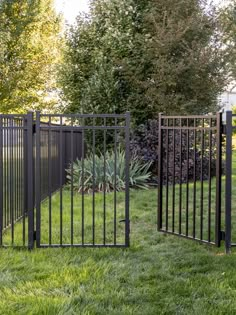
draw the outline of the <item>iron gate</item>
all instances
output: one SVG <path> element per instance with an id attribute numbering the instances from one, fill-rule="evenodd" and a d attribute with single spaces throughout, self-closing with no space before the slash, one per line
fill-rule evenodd
<path id="1" fill-rule="evenodd" d="M 216 115 L 198 116 L 165 116 L 160 114 L 159 119 L 159 144 L 158 176 L 159 180 L 158 199 L 158 230 L 167 233 L 219 246 L 222 239 L 224 239 L 224 233 L 221 229 L 221 205 L 222 161 L 222 113 Z"/>
<path id="2" fill-rule="evenodd" d="M 0 115 L 0 246 L 28 246 L 31 250 L 36 242 L 37 247 L 69 247 L 73 246 L 110 247 L 129 247 L 129 140 L 130 114 L 84 115 L 46 115 L 36 112 L 36 116 L 31 112 L 26 115 Z M 119 156 L 121 148 L 125 148 L 124 158 L 125 162 L 125 187 L 124 192 L 119 193 L 116 188 L 119 169 Z M 114 189 L 110 192 L 107 182 L 107 167 L 114 167 L 112 180 Z M 97 189 L 96 180 L 98 176 L 102 177 L 103 184 L 101 189 Z M 85 188 L 89 170 L 90 179 L 92 183 L 90 189 Z M 107 156 L 110 151 L 114 152 L 112 161 L 108 165 Z"/>

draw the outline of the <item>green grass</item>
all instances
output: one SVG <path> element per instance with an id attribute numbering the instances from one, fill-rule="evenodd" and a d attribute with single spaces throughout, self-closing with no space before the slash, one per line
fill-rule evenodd
<path id="1" fill-rule="evenodd" d="M 235 250 L 231 255 L 225 255 L 223 246 L 219 249 L 157 232 L 156 223 L 157 191 L 152 189 L 147 191 L 131 191 L 130 201 L 131 205 L 131 247 L 127 249 L 81 249 L 77 248 L 57 249 L 36 249 L 31 252 L 26 250 L 0 249 L 0 314 L 62 314 L 116 314 L 148 314 L 236 314 L 236 254 Z M 53 211 L 55 226 L 53 233 L 53 241 L 58 242 L 59 221 L 58 210 L 58 198 L 55 194 L 53 201 Z M 86 200 L 87 215 L 86 224 L 87 243 L 91 241 L 91 224 L 90 215 L 92 198 L 87 195 Z M 101 232 L 102 221 L 99 221 L 99 214 L 102 209 L 102 195 L 97 195 L 96 203 L 98 214 L 98 222 L 97 241 L 102 241 Z M 236 177 L 233 175 L 233 213 L 236 213 Z M 124 209 L 123 204 L 124 200 L 123 194 L 119 194 L 119 206 L 118 215 L 122 219 Z M 48 222 L 48 206 L 46 202 L 42 206 L 42 221 Z M 64 207 L 70 211 L 69 192 L 64 191 Z M 42 232 L 42 240 L 48 242 L 48 231 L 45 223 Z M 122 225 L 118 227 L 120 241 L 124 240 L 123 229 Z M 111 228 L 107 236 L 107 242 L 111 241 L 114 235 Z M 70 228 L 70 215 L 65 213 L 65 222 Z M 21 226 L 19 223 L 16 228 L 16 235 L 21 234 Z M 204 193 L 204 203 L 207 208 L 207 193 L 205 188 Z M 111 194 L 108 199 L 108 204 L 112 205 L 113 198 Z M 70 236 L 66 234 L 63 240 L 67 242 Z M 113 219 L 111 214 L 108 218 L 108 225 Z M 236 167 L 236 157 L 233 166 L 235 175 Z M 235 215 L 233 215 L 233 228 L 236 221 Z M 81 203 L 78 196 L 75 204 Z M 76 242 L 81 241 L 76 233 Z M 6 242 L 9 236 L 5 234 Z M 82 214 L 78 212 L 78 218 Z M 199 183 L 197 190 L 199 192 Z"/>

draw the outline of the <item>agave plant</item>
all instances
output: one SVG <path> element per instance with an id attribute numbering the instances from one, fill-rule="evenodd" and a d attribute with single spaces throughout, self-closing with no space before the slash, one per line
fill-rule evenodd
<path id="1" fill-rule="evenodd" d="M 82 191 L 91 192 L 93 189 L 98 192 L 104 191 L 109 192 L 114 190 L 121 191 L 125 189 L 126 181 L 126 172 L 125 168 L 126 164 L 125 153 L 123 150 L 118 150 L 116 155 L 114 151 L 106 152 L 105 156 L 101 154 L 89 155 L 82 161 L 77 159 L 70 167 L 67 171 L 67 178 L 70 185 L 72 181 L 75 190 Z M 131 158 L 129 170 L 129 185 L 134 188 L 147 189 L 149 186 L 149 180 L 152 174 L 149 171 L 151 163 L 145 163 L 136 155 Z"/>

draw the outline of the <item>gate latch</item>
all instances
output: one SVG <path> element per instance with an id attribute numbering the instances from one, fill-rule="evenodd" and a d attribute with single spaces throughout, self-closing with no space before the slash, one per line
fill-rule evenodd
<path id="1" fill-rule="evenodd" d="M 126 219 L 121 219 L 123 220 L 119 220 L 119 224 L 120 223 L 126 222 Z"/>
<path id="2" fill-rule="evenodd" d="M 225 240 L 225 231 L 220 231 L 220 238 L 221 240 Z"/>
<path id="3" fill-rule="evenodd" d="M 34 231 L 33 236 L 34 241 L 36 241 L 36 231 Z"/>
<path id="4" fill-rule="evenodd" d="M 34 122 L 33 124 L 32 128 L 33 126 L 32 131 L 34 135 L 36 132 L 36 124 Z"/>

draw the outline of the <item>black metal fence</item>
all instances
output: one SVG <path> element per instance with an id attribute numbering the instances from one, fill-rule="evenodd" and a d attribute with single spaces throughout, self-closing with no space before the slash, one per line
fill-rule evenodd
<path id="1" fill-rule="evenodd" d="M 159 135 L 160 139 L 159 152 L 159 171 L 158 216 L 158 230 L 164 232 L 184 237 L 219 246 L 223 236 L 221 230 L 221 203 L 222 149 L 222 117 L 220 113 L 216 115 L 200 116 L 168 116 L 160 115 L 159 120 Z"/>
<path id="2" fill-rule="evenodd" d="M 129 246 L 129 113 L 122 115 L 43 115 L 38 112 L 25 115 L 0 115 L 0 246 L 26 246 L 33 249 L 35 240 L 37 247 L 78 246 Z M 125 180 L 126 184 L 125 193 L 119 194 L 116 190 L 118 167 L 118 153 L 121 146 L 125 149 Z M 113 150 L 114 154 L 113 168 L 114 167 L 113 192 L 108 193 L 106 171 L 108 165 L 106 159 L 108 150 Z M 98 190 L 96 184 L 98 176 L 102 176 L 104 184 L 102 191 Z M 88 191 L 86 185 L 89 178 L 92 182 L 92 187 Z M 82 166 L 77 173 L 73 170 L 76 164 Z"/>
<path id="3" fill-rule="evenodd" d="M 32 209 L 35 202 L 35 180 L 34 176 L 35 172 L 35 160 L 33 157 L 35 154 L 35 127 L 32 112 L 27 115 L 0 115 L 0 212 L 0 244 L 23 246 L 28 245 L 29 239 L 27 234 L 31 233 L 31 238 L 34 238 L 34 232 L 28 223 L 30 217 L 30 213 L 29 209 Z M 60 185 L 58 173 L 59 167 L 59 138 L 57 132 L 52 132 L 51 137 L 51 144 L 48 143 L 48 136 L 49 132 L 46 128 L 40 131 L 41 135 L 41 147 L 43 156 L 41 168 L 42 177 L 41 194 L 40 199 L 43 200 L 49 195 L 48 184 L 48 166 L 51 162 L 52 170 L 50 179 L 51 183 L 51 194 L 59 189 Z M 66 167 L 72 161 L 68 154 L 68 133 L 63 131 L 63 162 L 62 166 L 63 178 L 63 185 L 65 184 L 66 178 Z M 75 132 L 73 136 L 74 150 L 73 160 L 81 158 L 81 132 Z M 51 149 L 53 153 L 49 161 L 48 153 Z M 31 210 L 31 225 L 32 227 L 33 214 Z M 47 126 L 44 122 L 41 125 Z"/>
<path id="4" fill-rule="evenodd" d="M 32 250 L 36 241 L 37 247 L 89 246 L 94 247 L 129 247 L 129 139 L 130 117 L 129 113 L 122 115 L 48 115 L 37 112 L 24 115 L 0 115 L 0 246 L 26 246 Z M 159 116 L 159 159 L 158 176 L 159 180 L 158 195 L 158 227 L 159 231 L 218 246 L 225 240 L 226 251 L 230 252 L 231 247 L 236 246 L 236 236 L 232 235 L 234 215 L 232 211 L 232 201 L 234 197 L 232 182 L 233 173 L 236 168 L 232 160 L 232 137 L 235 127 L 236 115 L 231 112 L 226 112 L 226 126 L 222 122 L 222 114 L 202 116 Z M 121 194 L 117 191 L 119 168 L 119 151 L 122 147 L 125 152 L 125 189 Z M 107 152 L 113 152 L 113 161 L 109 165 Z M 108 179 L 107 170 L 112 166 L 113 175 Z M 225 158 L 225 175 L 222 170 L 222 163 Z M 223 195 L 226 203 L 221 203 Z M 221 149 L 226 143 L 226 150 Z M 226 141 L 221 140 L 225 134 Z"/>
<path id="5" fill-rule="evenodd" d="M 10 226 L 10 232 L 8 237 L 11 241 L 13 243 L 15 239 L 14 226 L 17 221 L 21 221 L 22 237 L 22 243 L 25 244 L 26 240 L 26 221 L 25 217 L 26 209 L 26 191 L 27 189 L 25 180 L 26 176 L 26 170 L 25 155 L 27 154 L 25 149 L 26 137 L 25 129 L 26 119 L 26 115 L 1 115 L 0 118 L 0 219 L 0 244 L 2 244 L 3 234 Z"/>

